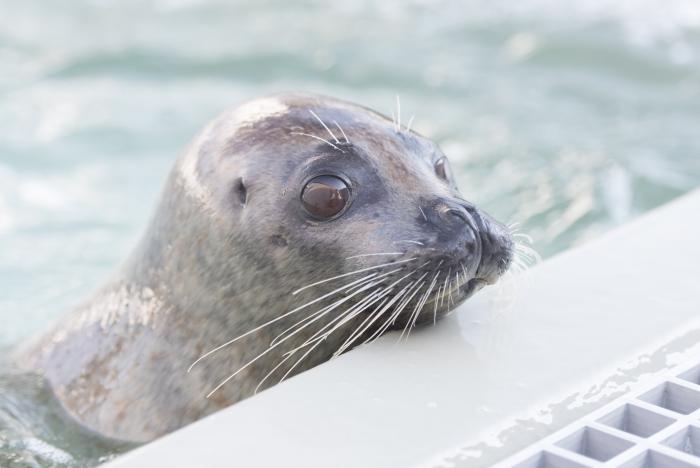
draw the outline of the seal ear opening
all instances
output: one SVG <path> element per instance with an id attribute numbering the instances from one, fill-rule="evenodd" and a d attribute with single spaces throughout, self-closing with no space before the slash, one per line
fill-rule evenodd
<path id="1" fill-rule="evenodd" d="M 242 206 L 245 206 L 247 202 L 247 190 L 242 177 L 240 177 L 235 181 L 233 189 L 236 196 L 237 196 L 239 201 Z"/>

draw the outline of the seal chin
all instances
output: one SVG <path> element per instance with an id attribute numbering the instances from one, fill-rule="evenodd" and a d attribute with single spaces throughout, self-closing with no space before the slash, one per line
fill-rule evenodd
<path id="1" fill-rule="evenodd" d="M 460 304 L 468 299 L 472 296 L 477 292 L 489 284 L 494 284 L 497 279 L 492 283 L 482 278 L 473 278 L 459 286 L 456 296 L 455 304 L 459 305 Z"/>
<path id="2" fill-rule="evenodd" d="M 469 297 L 480 290 L 484 287 L 489 284 L 495 284 L 496 280 L 492 282 L 481 278 L 473 278 L 466 283 L 463 287 L 464 291 L 465 299 Z"/>
<path id="3" fill-rule="evenodd" d="M 481 251 L 481 258 L 474 277 L 489 285 L 495 284 L 504 273 L 509 269 L 513 259 L 514 251 L 514 243 L 508 229 L 484 213 L 480 213 L 478 219 L 479 227 L 478 236 L 480 241 Z"/>

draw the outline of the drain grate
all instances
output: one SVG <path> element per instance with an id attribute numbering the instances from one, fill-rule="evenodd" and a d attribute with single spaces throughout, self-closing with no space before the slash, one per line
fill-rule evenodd
<path id="1" fill-rule="evenodd" d="M 700 467 L 700 363 L 678 368 L 638 392 L 631 392 L 497 465 L 498 468 L 580 468 L 603 467 L 640 468 L 683 468 Z"/>

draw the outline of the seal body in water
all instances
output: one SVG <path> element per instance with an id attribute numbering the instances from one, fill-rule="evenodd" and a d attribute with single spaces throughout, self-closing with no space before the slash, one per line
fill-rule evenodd
<path id="1" fill-rule="evenodd" d="M 19 365 L 43 373 L 66 410 L 81 423 L 106 436 L 129 441 L 148 441 L 238 401 L 282 379 L 316 365 L 352 347 L 373 339 L 392 328 L 407 334 L 415 325 L 434 322 L 487 283 L 493 283 L 510 266 L 514 248 L 508 230 L 463 198 L 457 190 L 445 156 L 433 142 L 364 107 L 318 95 L 294 93 L 256 99 L 221 115 L 202 131 L 175 164 L 153 219 L 138 247 L 110 282 L 38 339 L 16 353 Z"/>

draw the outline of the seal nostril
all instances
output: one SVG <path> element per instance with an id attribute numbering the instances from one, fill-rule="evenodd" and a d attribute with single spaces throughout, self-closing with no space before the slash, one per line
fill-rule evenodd
<path id="1" fill-rule="evenodd" d="M 245 206 L 247 202 L 247 190 L 242 178 L 239 177 L 234 184 L 234 190 L 236 194 L 241 205 Z"/>
<path id="2" fill-rule="evenodd" d="M 464 211 L 450 208 L 451 209 L 446 210 L 446 214 L 458 219 L 462 222 L 464 223 L 468 223 L 469 221 L 467 214 Z"/>
<path id="3" fill-rule="evenodd" d="M 464 249 L 466 254 L 470 256 L 476 253 L 477 248 L 475 239 L 468 239 L 464 244 Z"/>

